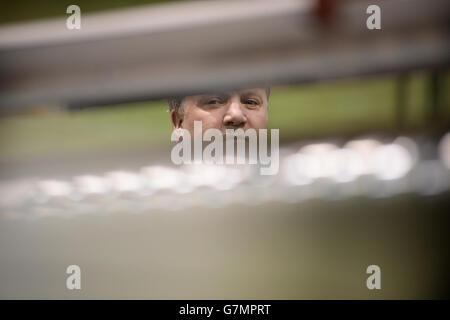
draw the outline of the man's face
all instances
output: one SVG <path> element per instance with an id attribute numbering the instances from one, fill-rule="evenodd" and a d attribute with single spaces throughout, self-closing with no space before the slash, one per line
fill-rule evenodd
<path id="1" fill-rule="evenodd" d="M 226 129 L 237 129 L 241 128 L 245 130 L 252 128 L 257 130 L 267 128 L 268 112 L 268 99 L 266 89 L 262 88 L 255 88 L 225 93 L 215 94 L 209 94 L 186 97 L 183 102 L 183 111 L 181 117 L 177 115 L 175 111 L 172 111 L 172 121 L 174 128 L 181 128 L 189 130 L 192 134 L 194 131 L 194 121 L 202 121 L 202 125 L 203 131 L 212 128 L 219 129 L 224 135 Z"/>

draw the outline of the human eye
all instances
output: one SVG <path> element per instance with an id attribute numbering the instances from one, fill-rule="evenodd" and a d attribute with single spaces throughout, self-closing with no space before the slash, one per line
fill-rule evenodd
<path id="1" fill-rule="evenodd" d="M 226 103 L 226 98 L 219 95 L 203 95 L 205 96 L 201 96 L 199 100 L 199 105 L 204 107 L 207 108 L 212 108 L 220 106 Z"/>
<path id="2" fill-rule="evenodd" d="M 210 105 L 217 105 L 222 104 L 222 101 L 218 98 L 211 98 L 207 100 L 207 104 Z"/>
<path id="3" fill-rule="evenodd" d="M 248 98 L 244 100 L 244 104 L 248 106 L 246 107 L 253 108 L 257 108 L 260 104 L 260 102 L 256 99 L 252 98 Z"/>

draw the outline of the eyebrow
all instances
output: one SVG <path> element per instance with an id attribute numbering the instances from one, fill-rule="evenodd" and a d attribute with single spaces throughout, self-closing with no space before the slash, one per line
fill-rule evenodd
<path id="1" fill-rule="evenodd" d="M 241 97 L 242 98 L 246 98 L 253 97 L 258 98 L 262 103 L 265 99 L 266 93 L 259 92 L 257 89 L 249 89 L 247 90 L 239 91 L 238 93 Z"/>
<path id="2" fill-rule="evenodd" d="M 197 96 L 197 103 L 202 104 L 208 103 L 207 102 L 207 100 L 212 98 L 217 97 L 224 100 L 228 100 L 233 94 L 237 94 L 241 97 L 247 97 L 253 95 L 259 97 L 257 98 L 261 98 L 264 96 L 257 90 L 259 89 L 243 89 L 245 90 L 227 92 L 217 93 L 208 93 L 202 94 Z"/>

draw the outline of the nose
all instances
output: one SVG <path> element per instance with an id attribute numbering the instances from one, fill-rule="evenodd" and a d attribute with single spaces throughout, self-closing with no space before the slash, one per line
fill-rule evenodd
<path id="1" fill-rule="evenodd" d="M 235 129 L 244 127 L 247 121 L 247 119 L 242 107 L 240 101 L 236 99 L 233 99 L 227 109 L 223 120 L 224 124 L 225 127 L 228 128 Z"/>

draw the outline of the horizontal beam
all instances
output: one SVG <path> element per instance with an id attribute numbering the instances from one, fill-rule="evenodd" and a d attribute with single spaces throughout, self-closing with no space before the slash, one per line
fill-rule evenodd
<path id="1" fill-rule="evenodd" d="M 81 106 L 131 102 L 206 91 L 264 84 L 296 83 L 426 68 L 448 67 L 450 47 L 447 26 L 449 5 L 447 0 L 382 0 L 376 2 L 381 8 L 382 30 L 368 30 L 366 26 L 366 7 L 374 1 L 341 1 L 333 8 L 329 21 L 323 21 L 316 13 L 319 2 L 314 0 L 302 1 L 289 0 L 275 1 L 264 0 L 258 1 L 205 1 L 169 4 L 93 15 L 82 15 L 82 30 L 66 30 L 65 18 L 42 22 L 0 27 L 0 107 L 23 107 L 40 104 L 70 105 Z"/>

